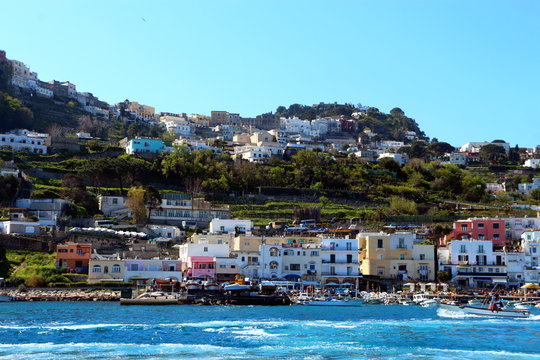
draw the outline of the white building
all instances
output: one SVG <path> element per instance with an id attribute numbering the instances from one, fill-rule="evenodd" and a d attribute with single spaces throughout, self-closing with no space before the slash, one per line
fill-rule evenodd
<path id="1" fill-rule="evenodd" d="M 182 261 L 187 263 L 190 257 L 204 257 L 229 258 L 229 244 L 201 244 L 187 243 L 178 246 L 179 250 L 179 259 Z"/>
<path id="2" fill-rule="evenodd" d="M 526 167 L 528 167 L 536 169 L 540 168 L 540 159 L 529 159 L 525 161 L 523 166 Z"/>
<path id="3" fill-rule="evenodd" d="M 384 153 L 379 155 L 378 160 L 379 161 L 384 158 L 390 158 L 394 160 L 400 167 L 406 164 L 409 160 L 408 156 L 405 154 L 388 153 Z"/>
<path id="4" fill-rule="evenodd" d="M 536 229 L 540 229 L 540 217 L 513 217 L 511 218 L 505 218 L 506 224 L 506 237 L 512 239 L 522 239 L 522 234 L 525 232 L 529 232 Z"/>
<path id="5" fill-rule="evenodd" d="M 358 259 L 358 241 L 355 239 L 342 239 L 324 238 L 322 242 L 320 253 L 322 263 L 321 270 L 321 275 L 323 284 L 332 283 L 341 283 L 348 282 L 354 284 L 359 276 Z"/>
<path id="6" fill-rule="evenodd" d="M 401 141 L 385 140 L 386 141 L 382 141 L 378 142 L 378 147 L 385 152 L 391 149 L 396 150 L 396 151 L 405 146 L 405 143 Z"/>
<path id="7" fill-rule="evenodd" d="M 181 260 L 167 260 L 153 259 L 149 260 L 137 259 L 126 259 L 124 262 L 124 282 L 135 281 L 144 281 L 152 279 L 161 279 L 170 278 L 180 280 L 182 279 Z M 93 272 L 93 269 L 88 270 Z"/>
<path id="8" fill-rule="evenodd" d="M 209 228 L 209 233 L 227 233 L 231 232 L 240 233 L 244 233 L 248 234 L 251 233 L 253 227 L 253 223 L 251 220 L 231 219 L 225 219 L 215 218 L 210 221 Z"/>
<path id="9" fill-rule="evenodd" d="M 536 177 L 538 178 L 533 178 L 533 182 L 531 183 L 522 183 L 518 184 L 518 191 L 523 195 L 528 195 L 531 190 L 540 189 L 540 177 Z"/>
<path id="10" fill-rule="evenodd" d="M 150 218 L 155 223 L 160 223 L 187 226 L 196 225 L 194 226 L 206 225 L 213 219 L 226 219 L 230 217 L 230 209 L 227 207 L 215 207 L 209 202 L 202 199 L 190 199 L 189 195 L 177 193 L 165 193 L 159 208 L 152 209 Z"/>
<path id="11" fill-rule="evenodd" d="M 47 147 L 45 144 L 45 139 L 41 136 L 45 134 L 40 134 L 32 132 L 26 131 L 26 133 L 19 134 L 11 133 L 4 134 L 0 134 L 0 147 L 9 147 L 16 151 L 23 151 L 38 154 L 47 154 Z"/>
<path id="12" fill-rule="evenodd" d="M 507 285 L 512 286 L 521 286 L 524 282 L 525 256 L 524 252 L 505 252 L 505 263 L 507 267 Z"/>
<path id="13" fill-rule="evenodd" d="M 529 231 L 523 233 L 522 238 L 522 244 L 524 255 L 524 282 L 540 283 L 540 263 L 539 259 L 540 255 L 540 231 Z"/>
<path id="14" fill-rule="evenodd" d="M 479 287 L 484 287 L 491 286 L 496 283 L 507 283 L 507 269 L 504 263 L 504 253 L 500 252 L 493 252 L 493 241 L 473 240 L 453 240 L 444 248 L 439 248 L 439 269 L 449 272 L 452 277 L 452 281 L 460 286 Z"/>
<path id="15" fill-rule="evenodd" d="M 127 217 L 131 217 L 131 212 L 128 207 L 126 203 L 128 197 L 116 196 L 109 196 L 99 195 L 98 200 L 99 210 L 103 212 L 104 216 L 109 217 L 117 217 L 122 218 Z"/>
<path id="16" fill-rule="evenodd" d="M 147 226 L 150 231 L 155 235 L 159 237 L 171 239 L 178 238 L 182 236 L 184 236 L 185 232 L 179 229 L 178 227 L 170 225 L 159 225 L 153 224 Z"/>
<path id="17" fill-rule="evenodd" d="M 463 153 L 450 153 L 445 155 L 445 160 L 441 162 L 441 165 L 452 165 L 450 164 L 456 165 L 465 166 L 467 162 L 467 158 L 468 160 L 467 154 Z"/>

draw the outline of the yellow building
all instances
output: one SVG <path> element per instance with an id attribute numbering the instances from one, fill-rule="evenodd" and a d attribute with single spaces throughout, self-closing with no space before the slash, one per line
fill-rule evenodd
<path id="1" fill-rule="evenodd" d="M 90 259 L 89 264 L 88 283 L 105 282 L 120 282 L 124 281 L 124 264 L 123 260 L 115 259 L 116 260 L 106 259 Z"/>
<path id="2" fill-rule="evenodd" d="M 396 281 L 407 281 L 412 280 L 427 281 L 431 281 L 435 279 L 434 268 L 435 270 L 434 245 L 414 245 L 415 234 L 411 233 L 399 233 L 389 234 L 381 233 L 377 234 L 359 235 L 359 248 L 362 249 L 359 256 L 360 270 L 363 275 L 377 276 L 383 279 L 390 279 Z"/>

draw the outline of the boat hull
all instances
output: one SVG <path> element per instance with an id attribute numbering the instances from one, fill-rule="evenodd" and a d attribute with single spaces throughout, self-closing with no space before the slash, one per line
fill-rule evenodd
<path id="1" fill-rule="evenodd" d="M 528 318 L 530 314 L 528 311 L 512 310 L 505 310 L 493 311 L 486 308 L 481 308 L 465 305 L 461 305 L 439 304 L 440 308 L 456 312 L 461 312 L 465 314 L 469 314 L 473 315 L 491 317 L 514 318 Z"/>

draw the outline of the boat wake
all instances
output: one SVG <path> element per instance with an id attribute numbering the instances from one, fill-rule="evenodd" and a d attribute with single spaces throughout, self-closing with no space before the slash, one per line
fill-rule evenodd
<path id="1" fill-rule="evenodd" d="M 463 312 L 459 311 L 454 311 L 441 308 L 437 309 L 437 315 L 441 317 L 458 319 L 469 318 L 481 318 L 483 317 L 477 315 L 471 314 L 467 314 Z"/>

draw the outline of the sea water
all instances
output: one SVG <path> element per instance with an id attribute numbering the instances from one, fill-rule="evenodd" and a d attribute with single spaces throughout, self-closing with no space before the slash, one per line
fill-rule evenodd
<path id="1" fill-rule="evenodd" d="M 534 310 L 530 319 L 493 319 L 460 315 L 435 308 L 395 305 L 365 305 L 357 307 L 274 306 L 121 306 L 117 303 L 81 302 L 35 303 L 0 303 L 0 359 L 211 359 L 414 359 L 540 359 L 540 311 Z"/>

